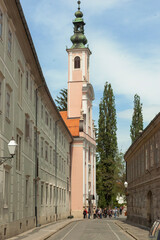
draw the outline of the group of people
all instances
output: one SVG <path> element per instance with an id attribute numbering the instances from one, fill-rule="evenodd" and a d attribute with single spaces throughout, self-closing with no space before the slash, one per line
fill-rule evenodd
<path id="1" fill-rule="evenodd" d="M 122 206 L 119 208 L 115 207 L 114 209 L 107 208 L 101 209 L 102 208 L 93 209 L 93 219 L 99 218 L 98 219 L 107 218 L 107 215 L 110 219 L 113 215 L 115 219 L 116 218 L 120 216 L 118 215 L 121 215 L 123 210 L 123 206 Z M 85 218 L 89 217 L 87 218 L 90 219 L 92 214 L 90 209 L 89 207 L 88 212 L 86 208 L 85 208 L 83 212 L 83 217 Z"/>

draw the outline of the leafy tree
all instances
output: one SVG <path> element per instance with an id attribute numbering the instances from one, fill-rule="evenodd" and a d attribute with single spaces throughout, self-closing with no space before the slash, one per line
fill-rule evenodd
<path id="1" fill-rule="evenodd" d="M 140 101 L 140 97 L 136 94 L 135 93 L 134 100 L 134 109 L 132 118 L 132 122 L 130 128 L 130 135 L 132 142 L 132 144 L 135 140 L 140 134 L 143 129 L 143 122 L 142 107 L 142 103 Z"/>
<path id="2" fill-rule="evenodd" d="M 56 98 L 55 100 L 57 104 L 57 107 L 59 111 L 67 111 L 67 89 L 63 88 L 62 90 L 61 88 L 59 95 L 61 96 L 57 96 L 57 100 Z"/>
<path id="3" fill-rule="evenodd" d="M 103 97 L 99 105 L 99 115 L 98 126 L 97 149 L 98 154 L 97 163 L 97 192 L 99 196 L 99 203 L 101 207 L 106 207 L 104 206 L 109 205 L 113 202 L 114 194 L 114 189 L 116 182 L 115 176 L 116 170 L 115 170 L 117 166 L 116 167 L 117 145 L 117 141 L 116 130 L 117 132 L 116 119 L 115 98 L 114 99 L 113 91 L 111 85 L 106 82 L 105 86 L 104 87 Z"/>

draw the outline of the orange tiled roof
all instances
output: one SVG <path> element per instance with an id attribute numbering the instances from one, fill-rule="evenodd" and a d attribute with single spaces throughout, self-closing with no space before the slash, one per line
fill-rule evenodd
<path id="1" fill-rule="evenodd" d="M 79 118 L 77 119 L 68 119 L 67 116 L 67 111 L 61 111 L 60 113 L 62 118 L 63 118 L 64 121 L 68 128 L 71 133 L 72 136 L 79 136 Z"/>

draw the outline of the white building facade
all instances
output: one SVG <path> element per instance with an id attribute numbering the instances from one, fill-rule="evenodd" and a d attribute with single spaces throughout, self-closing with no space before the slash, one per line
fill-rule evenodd
<path id="1" fill-rule="evenodd" d="M 72 137 L 56 107 L 46 84 L 25 19 L 23 13 L 19 0 L 0 0 L 0 157 L 9 156 L 7 145 L 13 136 L 18 145 L 15 156 L 13 160 L 7 160 L 4 164 L 0 165 L 0 239 L 5 239 L 39 225 L 64 218 L 70 215 L 70 187 L 69 183 L 70 175 L 70 144 L 72 141 Z"/>

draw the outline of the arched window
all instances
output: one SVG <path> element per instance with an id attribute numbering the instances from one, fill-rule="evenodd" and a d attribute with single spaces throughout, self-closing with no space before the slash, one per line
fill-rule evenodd
<path id="1" fill-rule="evenodd" d="M 77 55 L 74 59 L 74 68 L 80 68 L 80 57 L 78 56 Z"/>

